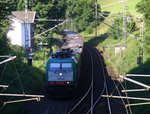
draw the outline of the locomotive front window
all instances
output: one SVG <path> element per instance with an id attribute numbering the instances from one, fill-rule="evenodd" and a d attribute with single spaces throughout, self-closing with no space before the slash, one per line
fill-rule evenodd
<path id="1" fill-rule="evenodd" d="M 56 70 L 60 68 L 60 63 L 50 63 L 50 70 Z"/>
<path id="2" fill-rule="evenodd" d="M 71 70 L 72 68 L 72 64 L 70 63 L 62 63 L 62 69 L 64 69 Z"/>
<path id="3" fill-rule="evenodd" d="M 62 68 L 71 68 L 72 64 L 71 66 L 71 63 L 62 63 Z"/>

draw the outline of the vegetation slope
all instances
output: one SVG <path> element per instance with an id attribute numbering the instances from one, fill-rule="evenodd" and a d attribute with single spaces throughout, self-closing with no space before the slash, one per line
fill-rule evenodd
<path id="1" fill-rule="evenodd" d="M 117 75 L 122 75 L 130 73 L 137 74 L 150 74 L 150 69 L 149 71 L 150 65 L 150 57 L 149 53 L 150 49 L 149 43 L 150 41 L 149 32 L 149 14 L 148 12 L 150 9 L 148 5 L 150 1 L 142 0 L 128 0 L 127 3 L 127 7 L 129 7 L 127 16 L 134 17 L 141 17 L 142 13 L 144 15 L 144 19 L 145 23 L 144 30 L 145 28 L 144 35 L 144 49 L 143 47 L 144 52 L 143 56 L 143 60 L 141 64 L 138 64 L 139 53 L 140 47 L 141 49 L 142 42 L 129 36 L 127 36 L 126 42 L 126 46 L 127 46 L 126 50 L 121 52 L 122 53 L 115 54 L 115 49 L 114 47 L 118 44 L 124 44 L 123 32 L 120 32 L 123 24 L 122 21 L 122 14 L 119 12 L 122 12 L 123 6 L 122 4 L 117 4 L 116 6 L 112 6 L 105 8 L 101 8 L 102 12 L 103 12 L 107 11 L 109 15 L 106 17 L 110 20 L 109 21 L 105 19 L 101 22 L 98 28 L 98 33 L 97 37 L 92 38 L 92 35 L 96 35 L 93 33 L 90 37 L 86 37 L 90 35 L 86 33 L 85 32 L 81 34 L 85 36 L 85 41 L 86 42 L 92 45 L 97 48 L 101 48 L 107 56 L 106 64 L 112 67 L 115 71 Z M 137 37 L 140 37 L 140 27 L 141 21 L 137 20 L 132 20 L 128 21 L 127 22 L 127 31 Z M 149 114 L 150 112 L 150 106 L 148 105 L 144 105 L 140 106 L 136 106 L 132 107 L 133 114 Z M 148 98 L 150 97 L 150 93 L 149 91 L 147 92 L 135 92 L 127 95 L 130 95 L 128 96 L 144 97 Z M 99 0 L 100 6 L 101 6 L 109 4 L 115 2 L 117 2 L 117 0 L 108 1 L 106 0 L 101 0 L 100 2 Z M 132 78 L 134 79 L 149 85 L 150 81 L 146 78 L 143 77 L 139 78 Z M 128 90 L 129 89 L 138 88 L 142 88 L 140 87 L 130 83 L 126 82 Z M 130 101 L 130 103 L 135 103 L 135 101 Z M 140 102 L 142 101 L 137 101 Z"/>

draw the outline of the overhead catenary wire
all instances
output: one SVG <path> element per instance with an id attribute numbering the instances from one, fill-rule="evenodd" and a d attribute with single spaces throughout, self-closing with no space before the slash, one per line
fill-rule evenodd
<path id="1" fill-rule="evenodd" d="M 128 90 L 125 92 L 129 91 L 131 90 Z M 145 89 L 140 89 L 143 90 Z M 131 36 L 132 36 L 132 35 L 131 34 Z M 140 40 L 141 40 L 141 39 L 140 38 Z M 141 84 L 140 83 L 140 85 L 141 85 Z"/>
<path id="2" fill-rule="evenodd" d="M 57 21 L 55 22 L 60 21 L 67 21 L 64 19 L 35 19 L 33 20 L 42 21 L 55 21 L 53 22 Z M 31 18 L 30 20 L 32 20 Z"/>
<path id="3" fill-rule="evenodd" d="M 124 100 L 124 99 L 121 98 L 121 100 L 126 110 L 127 114 L 129 114 L 128 110 L 126 106 L 126 104 Z M 114 80 L 113 81 L 113 82 L 116 88 L 119 95 L 120 96 L 122 96 L 119 90 L 118 85 L 117 86 Z M 111 95 L 113 94 L 112 92 Z"/>
<path id="4" fill-rule="evenodd" d="M 25 94 L 25 93 L 21 80 L 18 72 L 15 64 L 14 59 L 13 61 L 14 67 L 19 81 L 23 94 Z"/>
<path id="5" fill-rule="evenodd" d="M 112 91 L 110 95 L 114 95 L 112 94 L 117 90 L 118 91 L 119 82 L 116 86 L 116 82 L 115 84 L 114 80 L 112 80 L 115 86 L 114 90 Z"/>
<path id="6" fill-rule="evenodd" d="M 4 103 L 2 107 L 0 107 L 0 111 L 5 107 Z"/>
<path id="7" fill-rule="evenodd" d="M 5 71 L 5 69 L 6 71 L 7 61 L 4 67 L 0 78 L 0 82 L 1 82 Z"/>
<path id="8" fill-rule="evenodd" d="M 122 30 L 123 33 L 123 29 L 119 26 L 115 25 L 113 21 L 109 20 L 108 18 L 104 16 L 100 13 L 98 14 L 100 15 L 105 19 L 116 26 L 117 27 Z M 126 32 L 126 34 L 135 39 L 140 40 L 142 40 L 140 38 L 136 37 L 132 34 L 128 32 Z"/>
<path id="9" fill-rule="evenodd" d="M 110 27 L 121 32 L 123 32 L 121 30 L 114 27 L 113 26 L 106 23 L 102 21 L 99 21 Z"/>
<path id="10" fill-rule="evenodd" d="M 5 94 L 1 93 L 0 97 L 1 95 L 4 96 L 2 95 L 6 96 L 9 95 L 7 96 L 12 96 L 10 95 L 15 96 L 16 95 L 21 96 L 34 97 L 32 96 L 37 97 L 36 95 L 32 95 L 24 94 Z M 10 86 L 14 81 L 18 79 L 18 76 L 12 80 L 8 83 L 8 86 Z M 27 77 L 28 81 L 30 78 L 31 77 Z M 1 92 L 5 90 L 5 87 L 2 91 L 1 89 Z M 26 71 L 24 70 L 22 73 L 24 73 Z M 23 76 L 23 75 L 22 74 L 22 76 Z M 26 81 L 27 81 L 27 80 L 26 79 Z M 21 89 L 22 91 L 22 88 Z M 39 95 L 38 96 L 39 98 Z"/>
<path id="11" fill-rule="evenodd" d="M 127 104 L 130 104 L 128 97 L 128 93 L 126 92 L 125 91 L 125 95 L 127 98 Z M 125 89 L 125 88 L 121 82 L 119 82 L 121 85 L 123 89 L 124 91 Z M 132 114 L 132 111 L 130 105 L 129 108 L 130 114 Z"/>
<path id="12" fill-rule="evenodd" d="M 46 33 L 47 32 L 48 32 L 56 28 L 61 25 L 65 24 L 68 20 L 63 21 L 65 22 L 60 23 L 57 25 L 56 25 L 53 27 L 37 35 L 31 38 L 32 39 L 34 39 Z"/>

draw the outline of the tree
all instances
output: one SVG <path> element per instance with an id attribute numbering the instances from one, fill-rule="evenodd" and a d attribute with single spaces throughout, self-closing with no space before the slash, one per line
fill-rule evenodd
<path id="1" fill-rule="evenodd" d="M 24 10 L 25 6 L 24 1 L 26 0 L 19 0 L 17 4 L 17 9 L 16 10 L 20 11 Z"/>
<path id="2" fill-rule="evenodd" d="M 146 28 L 145 31 L 145 40 L 144 38 L 145 47 L 146 51 L 150 54 L 150 31 L 149 33 L 150 27 L 150 10 L 149 3 L 150 5 L 150 0 L 141 0 L 137 5 L 136 7 L 138 12 L 140 12 L 142 15 L 143 13 Z"/>
<path id="3" fill-rule="evenodd" d="M 75 27 L 76 31 L 80 31 L 79 32 L 86 30 L 87 26 L 89 30 L 89 27 L 94 28 L 96 25 L 97 24 L 95 18 L 95 4 L 94 0 L 68 0 L 67 2 L 68 8 L 67 6 L 66 17 L 73 20 Z M 98 5 L 98 9 L 100 9 L 99 7 Z M 99 10 L 98 12 L 100 12 Z"/>
<path id="4" fill-rule="evenodd" d="M 123 25 L 123 19 L 121 13 L 120 15 L 119 13 L 120 17 L 116 18 L 113 23 L 112 28 L 111 26 L 108 32 L 113 34 L 110 36 L 115 39 L 121 39 L 123 34 L 123 29 L 122 31 Z M 136 25 L 135 20 L 134 22 L 132 18 L 129 23 L 128 21 L 126 24 L 126 31 L 130 33 L 134 32 L 137 28 Z M 132 17 L 132 15 L 131 14 L 127 14 L 128 17 Z"/>
<path id="5" fill-rule="evenodd" d="M 8 46 L 8 40 L 6 36 L 7 31 L 8 33 L 9 27 L 9 21 L 8 16 L 10 15 L 10 11 L 14 9 L 14 8 L 13 4 L 16 3 L 12 0 L 1 0 L 0 3 L 0 7 L 1 5 L 0 10 L 0 53 L 3 54 L 7 51 L 8 47 L 7 44 Z"/>
<path id="6" fill-rule="evenodd" d="M 94 27 L 97 25 L 97 21 L 95 21 L 95 0 L 28 0 L 28 9 L 37 12 L 36 15 L 38 19 L 64 19 L 73 20 L 76 30 L 77 31 L 83 31 L 87 29 L 89 31 Z M 59 23 L 57 22 L 47 22 L 37 21 L 36 24 L 38 29 L 36 29 L 36 33 L 38 33 L 42 32 L 42 30 L 41 28 L 47 29 L 54 26 L 55 25 Z M 18 0 L 17 10 L 24 10 L 24 0 Z M 99 6 L 98 4 L 98 9 L 100 9 Z M 49 35 L 48 33 L 47 35 Z"/>
<path id="7" fill-rule="evenodd" d="M 31 11 L 36 11 L 36 18 L 39 19 L 64 19 L 65 17 L 66 4 L 66 0 L 28 0 L 28 10 Z M 37 30 L 36 33 L 38 33 L 42 32 L 42 28 L 47 29 L 51 27 L 52 27 L 58 23 L 59 22 L 51 22 L 37 21 L 36 23 L 38 28 L 40 28 L 41 30 Z M 22 11 L 24 11 L 25 3 L 24 5 L 24 0 L 19 0 L 17 6 L 17 10 Z"/>

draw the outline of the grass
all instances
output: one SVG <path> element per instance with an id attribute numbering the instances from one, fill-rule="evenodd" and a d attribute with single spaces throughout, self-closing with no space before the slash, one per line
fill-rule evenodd
<path id="1" fill-rule="evenodd" d="M 98 2 L 101 6 L 109 4 L 120 1 L 121 0 L 98 0 Z"/>
<path id="2" fill-rule="evenodd" d="M 142 0 L 128 0 L 127 2 L 127 6 L 128 10 L 126 10 L 132 14 L 132 15 L 136 16 L 140 16 L 141 14 L 137 12 L 135 6 L 136 8 L 136 4 L 140 2 Z M 108 11 L 113 13 L 113 12 L 117 13 L 118 12 L 123 12 L 123 4 L 118 4 L 118 5 L 105 8 L 102 8 L 102 11 Z M 106 3 L 110 4 L 107 2 L 106 2 Z M 111 1 L 110 3 L 112 3 Z"/>
<path id="3" fill-rule="evenodd" d="M 114 46 L 117 44 L 121 44 L 125 41 L 121 40 L 116 40 L 116 41 L 111 38 L 107 38 L 104 42 L 99 45 L 100 46 L 104 47 L 106 52 L 109 57 L 108 61 L 109 63 L 113 63 L 114 64 L 113 67 L 114 69 L 118 69 L 116 70 L 121 74 L 127 73 L 128 72 L 135 67 L 137 67 L 137 63 L 135 62 L 137 62 L 136 57 L 138 56 L 138 52 L 139 42 L 134 39 L 130 38 L 127 39 L 127 49 L 123 52 L 119 54 L 115 54 L 115 50 Z"/>
<path id="4" fill-rule="evenodd" d="M 116 71 L 117 71 L 118 75 L 123 74 L 129 73 L 138 74 L 150 74 L 150 69 L 149 71 L 150 65 L 150 55 L 145 52 L 144 53 L 143 63 L 141 65 L 137 64 L 137 57 L 139 56 L 139 52 L 140 42 L 130 37 L 127 38 L 127 49 L 121 54 L 115 54 L 115 51 L 114 46 L 117 44 L 121 44 L 124 42 L 122 38 L 122 40 L 115 40 L 115 39 L 108 36 L 107 37 L 103 37 L 104 35 L 108 33 L 108 31 L 109 27 L 103 23 L 102 22 L 98 28 L 98 36 L 96 37 L 91 37 L 95 35 L 91 33 L 89 38 L 85 38 L 85 42 L 86 42 L 95 47 L 103 49 L 108 57 L 107 61 L 104 63 L 110 66 Z M 149 114 L 150 112 L 150 106 L 148 105 L 143 105 L 141 106 L 136 106 L 132 107 L 132 110 L 133 114 Z M 128 10 L 131 14 L 135 16 L 139 16 L 140 14 L 136 12 L 135 5 L 141 0 L 128 0 L 127 4 L 129 8 Z M 118 4 L 120 5 L 104 8 L 103 7 L 102 11 L 108 11 L 112 14 L 120 12 L 122 12 L 123 6 L 122 4 Z M 129 96 L 133 96 L 145 98 L 150 98 L 150 92 L 133 92 L 135 93 L 130 93 Z M 150 84 L 150 80 L 147 78 L 140 77 L 136 78 L 132 78 L 134 79 L 141 82 L 149 85 Z M 111 0 L 99 0 L 101 6 L 104 5 L 109 4 L 113 2 L 117 2 L 115 0 L 109 1 Z M 129 82 L 127 82 L 127 89 L 140 88 L 142 88 L 138 86 Z M 139 31 L 135 31 L 137 32 L 131 33 L 137 36 L 139 36 Z M 110 16 L 108 16 L 108 20 L 109 18 L 112 22 L 114 18 L 115 17 Z M 133 103 L 140 102 L 142 101 L 130 101 L 130 103 Z M 111 23 L 105 20 L 104 21 L 104 22 L 111 25 Z M 84 33 L 81 34 L 84 36 L 88 36 L 88 34 Z M 139 25 L 137 22 L 137 26 L 139 29 Z"/>
<path id="5" fill-rule="evenodd" d="M 16 46 L 12 46 L 12 50 L 9 52 L 7 52 L 17 56 L 17 58 L 13 61 L 15 62 L 11 61 L 6 64 L 1 65 L 0 67 L 1 77 L 2 75 L 3 69 L 6 67 L 3 77 L 0 78 L 0 83 L 3 84 L 9 85 L 9 88 L 6 90 L 0 92 L 8 93 L 21 94 L 22 92 L 21 86 L 18 77 L 17 72 L 18 72 L 20 79 L 22 85 L 25 93 L 28 94 L 42 94 L 38 92 L 44 85 L 45 70 L 47 59 L 49 56 L 49 49 L 45 49 L 45 48 L 42 49 L 36 53 L 35 54 L 33 60 L 33 66 L 29 66 L 26 64 L 26 60 L 24 58 L 24 53 L 22 49 Z M 0 97 L 1 101 L 0 108 L 1 106 L 0 113 L 3 114 L 19 114 L 22 110 L 26 104 L 24 102 L 8 104 L 3 107 L 2 104 L 5 101 L 7 101 L 19 99 L 23 99 L 23 97 Z M 16 70 L 15 68 L 16 65 Z"/>
<path id="6" fill-rule="evenodd" d="M 137 63 L 137 58 L 139 55 L 139 53 L 140 41 L 134 39 L 130 37 L 127 38 L 127 49 L 121 54 L 115 54 L 115 50 L 114 47 L 116 44 L 120 44 L 124 43 L 124 40 L 122 39 L 115 40 L 114 38 L 108 36 L 104 37 L 108 32 L 109 27 L 103 23 L 102 22 L 98 28 L 98 36 L 96 37 L 92 37 L 94 34 L 95 33 L 91 34 L 89 38 L 87 38 L 88 34 L 84 33 L 81 34 L 84 35 L 85 39 L 85 41 L 94 47 L 104 49 L 105 52 L 108 57 L 108 60 L 104 63 L 110 66 L 117 71 L 118 74 L 134 73 L 135 74 L 150 74 L 150 69 L 149 71 L 150 65 L 150 55 L 144 52 L 144 57 L 143 64 L 139 65 Z M 132 110 L 133 114 L 149 114 L 150 112 L 150 106 L 148 105 L 144 105 L 142 106 L 138 106 L 132 107 Z M 131 96 L 150 98 L 150 92 L 135 92 L 128 95 Z M 136 79 L 137 80 L 144 83 L 149 85 L 150 81 L 148 78 L 144 78 L 143 77 Z M 128 89 L 137 88 L 141 88 L 134 84 L 128 83 L 127 83 Z M 135 31 L 133 34 L 137 36 L 139 36 L 139 31 Z M 109 18 L 112 22 L 114 18 L 115 17 L 110 16 L 108 16 L 108 20 Z M 106 20 L 104 20 L 104 22 L 111 25 L 111 23 Z M 137 22 L 137 28 L 139 28 L 139 24 Z M 131 103 L 135 103 L 135 101 L 131 101 Z M 140 102 L 139 100 L 138 102 Z"/>

